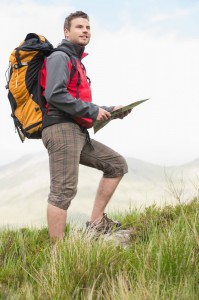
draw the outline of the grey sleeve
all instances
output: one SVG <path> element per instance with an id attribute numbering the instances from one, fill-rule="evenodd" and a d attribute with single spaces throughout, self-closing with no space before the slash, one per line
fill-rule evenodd
<path id="1" fill-rule="evenodd" d="M 98 106 L 94 104 L 89 102 L 85 102 L 80 99 L 75 98 L 68 92 L 67 87 L 69 80 L 69 75 L 68 65 L 69 57 L 64 53 L 60 51 L 59 52 L 55 52 L 48 57 L 46 66 L 47 70 L 47 74 L 45 94 L 46 101 L 54 107 L 72 116 L 82 117 L 86 117 L 95 120 L 98 114 L 99 108 Z"/>

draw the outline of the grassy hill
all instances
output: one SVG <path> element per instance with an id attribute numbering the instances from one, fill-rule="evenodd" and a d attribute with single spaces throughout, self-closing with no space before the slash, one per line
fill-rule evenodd
<path id="1" fill-rule="evenodd" d="M 11 164 L 0 167 L 0 226 L 22 226 L 26 225 L 41 226 L 46 225 L 46 208 L 49 189 L 49 181 L 48 160 L 46 152 L 43 152 L 32 155 L 28 155 Z M 127 211 L 129 207 L 142 209 L 154 203 L 160 205 L 176 203 L 176 198 L 171 195 L 168 186 L 168 178 L 174 181 L 176 189 L 181 189 L 186 184 L 184 193 L 181 198 L 183 202 L 193 197 L 197 192 L 197 180 L 199 173 L 199 160 L 195 161 L 183 166 L 165 168 L 161 166 L 156 165 L 132 158 L 127 158 L 129 169 L 129 173 L 125 175 L 108 207 L 109 211 Z M 76 222 L 77 218 L 80 223 L 84 223 L 87 219 L 91 211 L 93 201 L 99 180 L 102 174 L 98 171 L 82 166 L 80 168 L 78 192 L 70 207 L 69 216 Z M 182 177 L 184 182 L 182 183 Z"/>
<path id="2" fill-rule="evenodd" d="M 107 241 L 102 238 L 94 239 L 80 228 L 67 226 L 64 240 L 54 245 L 50 245 L 46 228 L 21 228 L 17 230 L 5 229 L 0 230 L 0 299 L 23 299 L 30 300 L 34 299 L 63 300 L 73 299 L 132 300 L 176 299 L 183 300 L 195 300 L 199 298 L 199 203 L 197 198 L 188 203 L 162 207 L 150 206 L 142 211 L 134 209 L 122 214 L 113 215 L 126 226 L 133 228 L 129 243 L 124 247 L 114 239 Z"/>

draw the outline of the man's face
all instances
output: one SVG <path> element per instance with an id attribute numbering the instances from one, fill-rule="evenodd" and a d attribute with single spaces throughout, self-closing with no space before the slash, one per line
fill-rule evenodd
<path id="1" fill-rule="evenodd" d="M 91 34 L 90 31 L 90 27 L 89 22 L 87 19 L 79 17 L 80 18 L 76 18 L 71 21 L 71 25 L 70 30 L 66 29 L 64 30 L 65 36 L 66 39 L 72 43 L 75 44 L 82 46 L 86 46 L 89 43 Z"/>

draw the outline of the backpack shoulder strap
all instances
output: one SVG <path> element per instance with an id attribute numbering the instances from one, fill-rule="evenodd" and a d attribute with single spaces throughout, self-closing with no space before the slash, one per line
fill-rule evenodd
<path id="1" fill-rule="evenodd" d="M 79 96 L 79 86 L 81 82 L 80 74 L 78 70 L 77 71 L 77 67 L 76 58 L 72 55 L 63 47 L 57 47 L 59 48 L 55 48 L 54 51 L 61 51 L 67 54 L 69 57 L 71 61 L 72 65 L 72 67 L 70 75 L 70 81 L 71 81 L 76 71 L 78 72 L 78 75 L 76 87 L 76 97 L 78 100 Z"/>
<path id="2" fill-rule="evenodd" d="M 72 65 L 72 67 L 70 75 L 70 82 L 71 80 L 72 79 L 74 75 L 77 70 L 76 60 L 74 56 L 69 53 L 64 47 L 57 47 L 59 48 L 55 48 L 54 47 L 53 52 L 56 51 L 61 51 L 67 54 L 69 57 L 71 61 Z"/>

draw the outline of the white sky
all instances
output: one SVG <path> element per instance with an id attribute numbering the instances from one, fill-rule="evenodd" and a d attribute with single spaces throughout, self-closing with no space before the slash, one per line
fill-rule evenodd
<path id="1" fill-rule="evenodd" d="M 199 35 L 199 1 L 164 1 L 153 0 L 131 1 L 109 0 L 111 1 L 78 1 L 20 1 L 0 1 L 1 50 L 0 61 L 0 140 L 1 146 L 0 165 L 11 162 L 28 153 L 44 151 L 44 146 L 40 140 L 27 140 L 22 144 L 14 130 L 13 122 L 10 116 L 11 112 L 7 97 L 7 92 L 4 87 L 6 83 L 4 74 L 8 66 L 8 60 L 11 52 L 25 37 L 27 33 L 34 32 L 44 35 L 55 47 L 63 37 L 63 26 L 64 18 L 71 12 L 81 9 L 90 15 L 92 31 L 92 39 L 87 48 L 89 55 L 84 61 L 88 74 L 92 81 L 93 102 L 102 105 L 125 105 L 134 101 L 146 98 L 151 98 L 149 102 L 139 105 L 125 120 L 114 120 L 94 136 L 93 131 L 90 130 L 91 136 L 112 147 L 123 155 L 162 165 L 176 165 L 185 163 L 195 159 L 199 156 L 199 140 L 198 136 L 199 124 L 198 114 L 199 108 Z"/>

